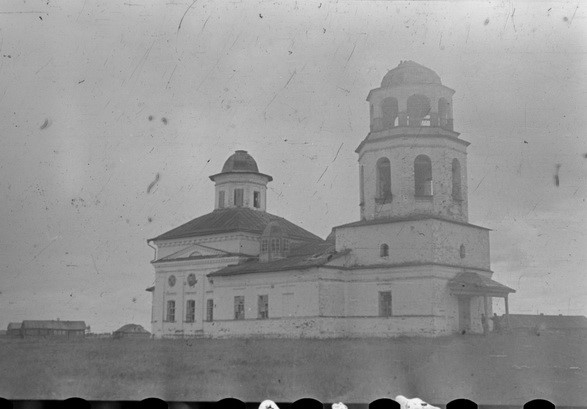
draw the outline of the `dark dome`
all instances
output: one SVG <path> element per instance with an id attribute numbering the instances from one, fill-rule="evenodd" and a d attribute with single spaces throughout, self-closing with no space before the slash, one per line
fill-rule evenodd
<path id="1" fill-rule="evenodd" d="M 413 61 L 402 61 L 397 67 L 389 71 L 384 77 L 381 84 L 381 88 L 385 88 L 390 87 L 407 84 L 441 84 L 441 79 L 434 71 Z"/>
<path id="2" fill-rule="evenodd" d="M 259 173 L 258 167 L 256 161 L 246 151 L 242 150 L 238 150 L 226 160 L 222 169 L 222 173 L 233 172 L 248 172 Z"/>

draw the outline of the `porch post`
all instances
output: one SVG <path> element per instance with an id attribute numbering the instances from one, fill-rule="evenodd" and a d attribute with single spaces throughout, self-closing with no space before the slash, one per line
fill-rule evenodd
<path id="1" fill-rule="evenodd" d="M 483 296 L 484 300 L 484 311 L 486 318 L 490 318 L 488 316 L 488 300 L 487 295 L 485 295 Z"/>
<path id="2" fill-rule="evenodd" d="M 509 312 L 508 295 L 506 294 L 505 298 L 504 296 L 505 303 L 506 321 L 507 326 L 508 330 L 511 329 L 510 324 Z"/>
<path id="3" fill-rule="evenodd" d="M 484 328 L 483 329 L 484 336 L 485 334 L 486 336 L 489 331 L 489 321 L 490 317 L 488 315 L 488 299 L 486 294 L 484 294 L 483 297 L 484 305 L 484 309 L 485 321 L 483 324 Z"/>

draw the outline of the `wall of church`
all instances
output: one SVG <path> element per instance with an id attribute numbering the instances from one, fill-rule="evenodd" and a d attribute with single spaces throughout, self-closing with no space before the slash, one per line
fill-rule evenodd
<path id="1" fill-rule="evenodd" d="M 152 332 L 155 337 L 190 335 L 202 330 L 205 318 L 207 293 L 212 289 L 206 274 L 237 261 L 234 257 L 223 259 L 207 260 L 171 262 L 165 265 L 159 264 L 155 266 L 155 284 L 153 294 L 152 323 Z M 193 319 L 188 316 L 187 304 L 189 299 L 194 301 Z M 175 302 L 173 320 L 169 320 L 169 301 Z M 195 283 L 187 278 L 190 274 L 194 274 L 196 281 Z M 170 281 L 170 276 L 174 276 L 174 286 Z"/>
<path id="2" fill-rule="evenodd" d="M 480 269 L 490 269 L 489 232 L 484 229 L 433 219 L 420 220 L 336 228 L 336 250 L 352 249 L 352 264 L 365 266 L 382 264 L 433 263 L 447 264 Z M 388 247 L 388 256 L 381 256 L 381 247 L 385 243 Z M 461 245 L 464 245 L 464 257 L 461 259 Z"/>
<path id="3" fill-rule="evenodd" d="M 416 336 L 425 336 L 429 337 L 449 334 L 442 322 L 443 318 L 433 317 L 369 317 L 353 318 L 311 317 L 297 318 L 292 318 L 260 320 L 253 325 L 246 321 L 205 323 L 205 333 L 212 337 L 224 338 L 245 336 L 295 338 L 300 338 L 371 337 Z"/>
<path id="4" fill-rule="evenodd" d="M 214 321 L 242 321 L 255 320 L 254 325 L 266 325 L 257 323 L 264 320 L 259 318 L 259 296 L 268 295 L 268 318 L 317 316 L 319 311 L 318 302 L 319 287 L 316 276 L 315 271 L 301 271 L 291 270 L 293 271 L 228 276 L 230 277 L 214 277 L 214 298 L 215 302 Z M 235 319 L 235 297 L 244 297 L 244 320 Z"/>
<path id="5" fill-rule="evenodd" d="M 411 137 L 398 137 L 391 139 L 374 139 L 362 149 L 359 164 L 362 168 L 363 180 L 362 190 L 364 197 L 361 216 L 368 220 L 376 218 L 393 217 L 401 217 L 424 213 L 442 216 L 461 221 L 468 221 L 466 145 L 446 138 L 440 138 L 424 137 L 419 134 L 419 138 Z M 426 155 L 430 158 L 432 167 L 432 197 L 415 197 L 414 161 L 418 155 Z M 377 161 L 381 158 L 386 158 L 390 160 L 392 198 L 390 203 L 382 203 L 377 201 Z M 452 160 L 457 158 L 461 167 L 461 200 L 454 200 L 452 194 Z"/>

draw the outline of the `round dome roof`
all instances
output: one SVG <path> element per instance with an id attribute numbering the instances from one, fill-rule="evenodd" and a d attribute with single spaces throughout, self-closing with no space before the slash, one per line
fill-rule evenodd
<path id="1" fill-rule="evenodd" d="M 259 173 L 257 164 L 253 157 L 243 150 L 237 150 L 234 154 L 229 157 L 224 164 L 222 169 L 222 173 L 233 172 L 248 172 Z"/>
<path id="2" fill-rule="evenodd" d="M 402 61 L 397 67 L 389 71 L 384 77 L 381 84 L 381 88 L 385 88 L 390 87 L 407 84 L 441 84 L 441 79 L 434 71 L 413 61 Z"/>

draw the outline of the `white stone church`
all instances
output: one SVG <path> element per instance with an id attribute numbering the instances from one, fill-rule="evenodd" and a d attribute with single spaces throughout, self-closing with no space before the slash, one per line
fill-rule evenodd
<path id="1" fill-rule="evenodd" d="M 367 98 L 370 106 L 370 132 L 357 148 L 360 180 L 360 221 L 334 227 L 326 241 L 285 219 L 267 212 L 266 189 L 273 177 L 259 172 L 257 162 L 245 151 L 239 150 L 229 157 L 220 172 L 209 177 L 215 183 L 214 210 L 148 241 L 155 249 L 155 285 L 147 290 L 152 292 L 152 331 L 155 337 L 199 336 L 220 337 L 261 336 L 289 337 L 436 336 L 454 333 L 482 332 L 482 315 L 492 316 L 493 297 L 503 298 L 507 314 L 509 288 L 491 279 L 489 229 L 468 223 L 466 142 L 453 129 L 452 100 L 453 90 L 443 85 L 436 72 L 407 60 L 385 75 L 379 88 L 371 90 Z"/>

